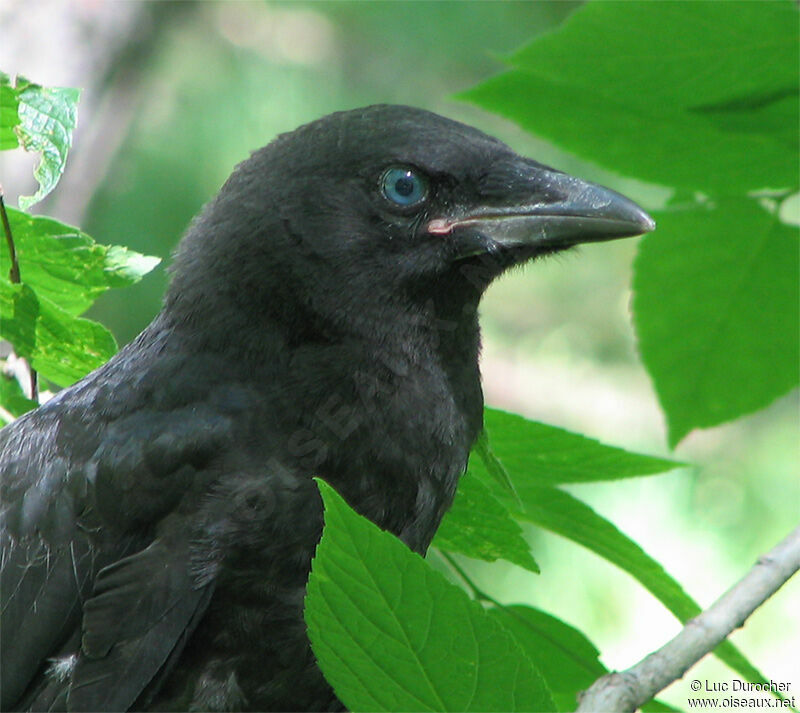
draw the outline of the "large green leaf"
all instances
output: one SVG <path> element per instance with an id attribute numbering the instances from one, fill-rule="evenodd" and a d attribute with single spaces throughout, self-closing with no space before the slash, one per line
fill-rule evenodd
<path id="1" fill-rule="evenodd" d="M 27 284 L 13 284 L 0 274 L 0 335 L 12 343 L 17 354 L 28 359 L 32 367 L 46 378 L 61 386 L 70 384 L 104 363 L 116 352 L 116 343 L 111 333 L 98 323 L 76 317 L 61 309 L 45 297 L 39 297 Z"/>
<path id="2" fill-rule="evenodd" d="M 121 287 L 135 283 L 160 262 L 160 258 L 145 256 L 120 246 L 100 245 L 79 229 L 45 217 L 34 216 L 9 208 L 8 213 L 14 239 L 22 280 L 36 291 L 37 295 L 47 298 L 75 317 L 85 311 L 99 295 L 112 287 Z M 5 249 L 0 249 L 2 270 L 7 275 L 8 257 Z"/>
<path id="3" fill-rule="evenodd" d="M 33 196 L 20 196 L 19 203 L 21 208 L 26 209 L 43 199 L 55 186 L 63 173 L 77 119 L 77 105 L 81 91 L 74 88 L 43 87 L 18 76 L 12 92 L 6 74 L 2 81 L 3 99 L 11 100 L 8 108 L 2 113 L 3 129 L 0 138 L 0 148 L 13 148 L 17 145 L 12 140 L 9 131 L 14 131 L 19 144 L 27 151 L 41 153 L 41 159 L 33 172 L 40 186 Z M 13 104 L 16 103 L 16 121 L 13 115 Z"/>
<path id="4" fill-rule="evenodd" d="M 529 546 L 518 523 L 509 512 L 476 477 L 466 474 L 461 478 L 453 505 L 444 518 L 436 534 L 433 545 L 443 550 L 461 553 L 474 558 L 490 561 L 504 559 L 532 571 L 538 572 L 539 568 L 531 555 Z"/>
<path id="5" fill-rule="evenodd" d="M 599 652 L 581 632 L 553 616 L 535 608 L 519 605 L 488 609 L 489 614 L 495 618 L 513 635 L 544 678 L 553 695 L 558 711 L 573 711 L 577 704 L 577 694 L 587 688 L 597 679 L 608 671 L 598 660 Z"/>
<path id="6" fill-rule="evenodd" d="M 641 242 L 634 278 L 634 312 L 641 356 L 653 379 L 658 396 L 668 420 L 670 445 L 674 446 L 693 428 L 713 426 L 760 408 L 797 385 L 800 356 L 800 266 L 797 229 L 784 224 L 751 199 L 718 199 L 711 205 L 658 214 L 659 232 Z"/>
<path id="7" fill-rule="evenodd" d="M 393 536 L 356 514 L 333 489 L 320 481 L 320 489 L 325 505 L 325 527 L 310 574 L 305 614 L 309 636 L 320 667 L 342 701 L 353 711 L 540 711 L 555 710 L 545 683 L 511 634 L 460 589 L 449 582 Z"/>
<path id="8" fill-rule="evenodd" d="M 545 35 L 513 55 L 513 65 L 535 70 L 545 77 L 568 80 L 587 90 L 599 84 L 607 98 L 628 102 L 632 106 L 653 105 L 662 99 L 668 102 L 663 108 L 706 106 L 796 88 L 798 39 L 797 24 L 800 19 L 793 3 L 788 0 L 748 4 L 733 11 L 713 0 L 692 3 L 667 3 L 662 6 L 651 2 L 589 3 L 571 16 L 556 32 Z M 625 75 L 625 88 L 611 85 L 608 78 Z M 573 51 L 579 42 L 582 52 Z M 753 62 L 757 63 L 758 71 L 753 71 Z"/>
<path id="9" fill-rule="evenodd" d="M 502 467 L 515 474 L 524 473 L 525 482 L 543 485 L 611 480 L 661 473 L 685 465 L 676 461 L 634 453 L 552 426 L 529 420 L 521 416 L 487 407 L 484 412 L 484 423 L 491 447 L 491 453 L 501 461 Z M 471 459 L 470 466 L 491 468 L 485 453 L 476 452 L 478 456 Z M 518 478 L 512 477 L 515 488 L 519 484 Z"/>
<path id="10" fill-rule="evenodd" d="M 460 95 L 578 154 L 620 172 L 665 185 L 728 194 L 763 188 L 784 188 L 797 185 L 798 63 L 797 9 L 789 2 L 729 4 L 716 2 L 668 3 L 663 2 L 587 3 L 553 33 L 540 37 L 509 60 L 514 68 Z M 777 131 L 764 131 L 764 122 L 780 127 Z"/>

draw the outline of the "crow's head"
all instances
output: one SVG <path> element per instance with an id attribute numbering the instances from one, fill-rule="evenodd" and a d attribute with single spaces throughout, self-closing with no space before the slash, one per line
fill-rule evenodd
<path id="1" fill-rule="evenodd" d="M 205 295 L 235 295 L 235 301 L 260 313 L 300 312 L 321 317 L 331 325 L 374 313 L 379 320 L 388 308 L 414 310 L 433 299 L 440 309 L 449 300 L 457 308 L 475 306 L 488 283 L 508 266 L 581 243 L 637 235 L 652 230 L 655 224 L 637 205 L 614 191 L 577 179 L 514 153 L 507 145 L 473 128 L 426 111 L 410 107 L 381 105 L 332 114 L 281 136 L 240 165 L 185 238 L 177 255 L 169 302 L 183 302 L 183 309 L 199 309 Z"/>

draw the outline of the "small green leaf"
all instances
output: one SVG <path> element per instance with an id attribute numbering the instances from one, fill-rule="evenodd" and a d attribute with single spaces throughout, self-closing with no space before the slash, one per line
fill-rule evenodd
<path id="1" fill-rule="evenodd" d="M 113 245 L 106 247 L 104 270 L 110 287 L 123 287 L 136 283 L 146 274 L 153 270 L 161 261 L 159 257 L 143 255 L 124 246 Z"/>
<path id="2" fill-rule="evenodd" d="M 20 208 L 25 209 L 38 202 L 54 188 L 63 173 L 77 118 L 77 106 L 80 90 L 72 88 L 49 88 L 28 82 L 18 76 L 14 92 L 17 103 L 18 123 L 14 123 L 11 114 L 3 116 L 5 126 L 7 120 L 16 134 L 20 145 L 28 152 L 41 152 L 41 160 L 34 170 L 34 175 L 39 183 L 39 188 L 33 196 L 21 196 L 19 200 Z M 4 147 L 12 147 L 4 129 L 2 137 Z M 3 94 L 8 95 L 8 83 Z"/>
<path id="3" fill-rule="evenodd" d="M 529 546 L 518 523 L 509 512 L 476 477 L 466 474 L 461 478 L 453 505 L 444 518 L 436 534 L 433 545 L 443 550 L 460 553 L 489 562 L 504 559 L 534 572 L 539 572 L 539 568 L 531 555 Z"/>
<path id="4" fill-rule="evenodd" d="M 67 386 L 103 364 L 116 352 L 116 344 L 111 333 L 98 323 L 76 317 L 61 309 L 45 297 L 39 297 L 27 284 L 13 284 L 0 275 L 0 334 L 12 343 L 17 354 L 29 360 L 32 367 L 44 377 L 61 386 Z"/>
<path id="5" fill-rule="evenodd" d="M 331 487 L 318 480 L 325 507 L 325 526 L 309 579 L 305 615 L 313 650 L 323 672 L 344 704 L 352 711 L 551 711 L 555 708 L 543 680 L 512 636 L 476 602 L 434 570 L 396 538 L 355 513 Z"/>
<path id="6" fill-rule="evenodd" d="M 529 420 L 521 416 L 486 407 L 484 414 L 485 431 L 489 436 L 493 458 L 500 460 L 500 467 L 506 470 L 506 476 L 512 475 L 513 487 L 519 487 L 519 475 L 524 474 L 525 483 L 544 485 L 611 480 L 661 473 L 685 465 L 676 461 L 633 453 L 556 427 Z M 470 469 L 496 469 L 497 465 L 491 461 L 487 463 L 485 453 L 476 449 L 470 461 Z"/>
<path id="7" fill-rule="evenodd" d="M 691 429 L 711 427 L 761 408 L 797 385 L 800 359 L 800 307 L 798 231 L 760 207 L 754 200 L 730 198 L 658 215 L 659 232 L 641 242 L 635 267 L 633 307 L 640 351 L 668 420 L 670 445 L 674 447 Z"/>
<path id="8" fill-rule="evenodd" d="M 12 229 L 22 280 L 37 292 L 39 296 L 47 298 L 62 309 L 76 316 L 88 309 L 98 296 L 111 287 L 121 287 L 135 283 L 161 261 L 157 258 L 145 256 L 123 247 L 100 245 L 79 229 L 46 217 L 34 216 L 8 207 L 9 221 Z M 0 252 L 3 275 L 8 275 L 8 255 L 2 247 Z"/>
<path id="9" fill-rule="evenodd" d="M 608 671 L 598 660 L 599 652 L 583 633 L 553 616 L 535 608 L 519 605 L 499 608 L 493 608 L 487 611 L 513 634 L 527 655 L 541 673 L 553 695 L 559 711 L 574 711 L 577 704 L 577 695 L 588 687 Z"/>

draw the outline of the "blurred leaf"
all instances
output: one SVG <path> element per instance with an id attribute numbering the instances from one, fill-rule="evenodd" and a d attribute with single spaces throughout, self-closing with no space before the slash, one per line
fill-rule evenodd
<path id="1" fill-rule="evenodd" d="M 396 538 L 355 513 L 331 487 L 318 480 L 325 507 L 325 526 L 309 578 L 305 616 L 313 649 L 323 673 L 345 705 L 352 711 L 542 711 L 555 710 L 544 681 L 511 635 L 462 590 L 446 580 Z"/>
<path id="2" fill-rule="evenodd" d="M 93 239 L 79 229 L 45 217 L 34 216 L 9 208 L 8 212 L 23 281 L 35 290 L 38 295 L 48 299 L 75 317 L 88 309 L 97 297 L 111 287 L 121 287 L 135 283 L 160 262 L 159 258 L 145 256 L 120 246 L 106 246 L 95 243 Z M 7 265 L 9 259 L 3 250 L 3 266 Z M 5 266 L 2 271 L 7 274 Z"/>
<path id="3" fill-rule="evenodd" d="M 613 480 L 660 473 L 685 465 L 676 461 L 633 453 L 556 427 L 529 420 L 521 416 L 487 407 L 484 411 L 484 422 L 492 453 L 501 463 L 507 474 L 512 474 L 513 489 L 525 484 L 542 485 Z M 477 457 L 470 460 L 470 468 L 477 467 L 496 470 L 497 464 L 487 463 L 484 453 L 476 451 Z M 520 482 L 519 475 L 524 473 L 524 484 Z"/>
<path id="4" fill-rule="evenodd" d="M 18 107 L 19 101 L 18 97 L 19 91 L 12 86 L 8 75 L 0 71 L 0 150 L 5 150 L 17 148 L 19 144 L 15 129 L 19 124 Z"/>
<path id="5" fill-rule="evenodd" d="M 107 361 L 116 351 L 116 344 L 111 334 L 100 324 L 76 317 L 61 309 L 45 297 L 39 296 L 26 284 L 13 284 L 0 275 L 0 335 L 12 343 L 17 354 L 29 360 L 32 367 L 44 377 L 61 386 L 67 386 Z"/>
<path id="6" fill-rule="evenodd" d="M 535 608 L 519 605 L 488 609 L 488 613 L 512 633 L 526 654 L 538 669 L 551 691 L 558 711 L 575 711 L 578 693 L 588 688 L 597 679 L 608 671 L 598 660 L 599 652 L 583 633 L 553 616 Z"/>
<path id="7" fill-rule="evenodd" d="M 17 417 L 38 406 L 38 403 L 27 398 L 24 393 L 17 379 L 12 375 L 3 372 L 0 372 L 0 403 L 3 409 L 13 417 Z M 0 410 L 0 427 L 11 421 L 5 418 L 3 412 Z"/>
<path id="8" fill-rule="evenodd" d="M 19 200 L 20 208 L 27 209 L 42 199 L 54 188 L 63 172 L 77 119 L 77 106 L 80 90 L 72 88 L 49 88 L 31 83 L 21 77 L 17 77 L 14 98 L 17 102 L 18 123 L 14 124 L 10 114 L 3 114 L 3 126 L 7 119 L 11 124 L 21 146 L 28 152 L 41 152 L 41 160 L 34 170 L 34 175 L 39 183 L 39 188 L 33 196 L 21 196 Z M 5 128 L 3 134 L 3 148 L 12 148 Z M 4 95 L 9 94 L 6 87 Z"/>
<path id="9" fill-rule="evenodd" d="M 474 558 L 490 562 L 504 559 L 534 572 L 539 572 L 539 568 L 531 555 L 529 546 L 518 523 L 511 515 L 505 506 L 501 504 L 479 480 L 466 474 L 461 478 L 453 505 L 444 517 L 432 545 L 448 552 L 458 552 Z"/>
<path id="10" fill-rule="evenodd" d="M 798 155 L 786 149 L 797 140 L 798 110 L 798 57 L 797 9 L 789 0 L 779 2 L 738 4 L 734 13 L 726 3 L 708 2 L 678 3 L 586 3 L 557 30 L 534 41 L 510 59 L 514 68 L 460 95 L 464 98 L 512 119 L 526 129 L 616 171 L 664 185 L 731 194 L 760 188 L 783 188 L 798 185 Z M 764 131 L 762 121 L 773 113 L 787 122 L 778 133 Z"/>
<path id="11" fill-rule="evenodd" d="M 797 385 L 800 356 L 800 266 L 797 229 L 784 224 L 753 201 L 743 198 L 716 200 L 713 205 L 658 214 L 659 233 L 641 242 L 634 273 L 634 317 L 642 359 L 647 367 L 668 420 L 670 445 L 674 447 L 692 429 L 714 426 L 760 408 Z"/>

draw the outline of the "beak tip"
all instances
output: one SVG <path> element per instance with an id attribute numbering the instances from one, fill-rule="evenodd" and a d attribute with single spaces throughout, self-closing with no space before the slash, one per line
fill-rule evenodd
<path id="1" fill-rule="evenodd" d="M 599 190 L 613 194 L 613 200 L 608 203 L 610 209 L 608 217 L 618 220 L 627 225 L 627 236 L 630 237 L 650 233 L 656 229 L 656 222 L 645 210 L 633 201 L 622 195 L 611 191 L 602 187 L 598 187 Z"/>
<path id="2" fill-rule="evenodd" d="M 643 234 L 651 232 L 655 230 L 657 226 L 655 220 L 648 214 L 642 211 L 642 216 L 641 225 L 643 230 Z"/>

